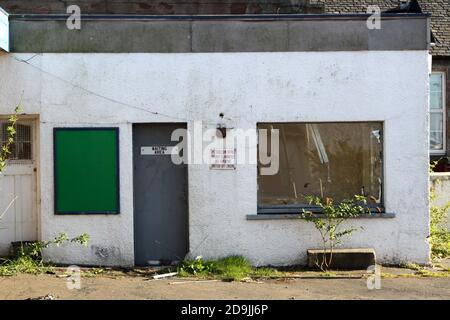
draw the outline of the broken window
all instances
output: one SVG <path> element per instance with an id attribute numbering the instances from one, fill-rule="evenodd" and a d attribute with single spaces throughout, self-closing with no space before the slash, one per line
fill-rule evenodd
<path id="1" fill-rule="evenodd" d="M 445 153 L 445 141 L 444 136 L 445 130 L 445 114 L 444 91 L 444 72 L 433 72 L 430 77 L 430 152 L 433 154 L 440 154 Z"/>
<path id="2" fill-rule="evenodd" d="M 278 128 L 279 142 L 279 168 L 277 173 L 273 175 L 261 175 L 261 168 L 265 166 L 258 161 L 258 207 L 295 206 L 308 206 L 305 196 L 330 197 L 336 201 L 351 198 L 355 195 L 366 195 L 369 204 L 378 210 L 382 207 L 382 153 L 383 149 L 382 132 L 382 123 L 374 122 L 361 122 L 355 123 L 267 123 L 258 125 L 258 129 L 267 129 L 269 154 L 271 152 L 270 137 Z"/>

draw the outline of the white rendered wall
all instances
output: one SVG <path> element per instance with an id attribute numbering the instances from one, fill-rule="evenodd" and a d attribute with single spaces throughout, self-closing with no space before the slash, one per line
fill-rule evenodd
<path id="1" fill-rule="evenodd" d="M 204 120 L 206 128 L 213 127 L 220 112 L 225 113 L 233 127 L 245 129 L 256 128 L 257 122 L 316 121 L 384 121 L 384 174 L 386 211 L 396 213 L 395 219 L 360 219 L 350 221 L 353 226 L 363 226 L 364 230 L 354 234 L 343 246 L 350 247 L 375 247 L 380 262 L 393 263 L 404 261 L 427 263 L 429 258 L 427 238 L 429 229 L 428 210 L 428 120 L 427 116 L 429 59 L 427 51 L 369 52 L 240 53 L 168 54 L 47 54 L 37 55 L 25 64 L 12 58 L 29 59 L 33 54 L 0 54 L 0 113 L 9 113 L 23 91 L 23 105 L 26 112 L 40 115 L 40 132 L 41 239 L 47 239 L 64 230 L 71 236 L 87 232 L 91 239 L 88 247 L 71 246 L 47 251 L 47 259 L 63 263 L 112 265 L 133 265 L 132 122 L 187 122 L 191 130 L 193 120 Z M 191 165 L 189 169 L 189 227 L 191 256 L 217 257 L 232 254 L 242 254 L 258 265 L 283 265 L 306 262 L 306 249 L 319 246 L 319 237 L 308 222 L 292 220 L 248 221 L 245 215 L 257 213 L 257 165 L 241 165 L 234 171 L 210 171 L 207 165 Z M 53 162 L 52 129 L 59 126 L 118 126 L 120 130 L 120 187 L 121 215 L 55 216 L 53 212 Z"/>

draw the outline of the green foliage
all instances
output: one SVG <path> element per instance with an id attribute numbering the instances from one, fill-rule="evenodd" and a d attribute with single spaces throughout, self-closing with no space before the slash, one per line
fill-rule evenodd
<path id="1" fill-rule="evenodd" d="M 178 268 L 178 272 L 181 274 L 186 275 L 195 275 L 208 273 L 211 271 L 212 267 L 212 262 L 208 262 L 203 260 L 202 257 L 197 257 L 196 259 L 192 260 L 186 260 L 181 263 Z"/>
<path id="2" fill-rule="evenodd" d="M 450 203 L 447 203 L 445 206 L 441 207 L 438 206 L 433 203 L 435 199 L 435 194 L 432 190 L 430 193 L 430 236 L 429 240 L 431 248 L 431 254 L 433 259 L 438 259 L 450 257 L 450 231 L 448 230 L 446 225 L 450 208 Z"/>
<path id="3" fill-rule="evenodd" d="M 59 233 L 53 240 L 47 241 L 36 241 L 21 247 L 21 253 L 30 257 L 40 259 L 42 250 L 51 246 L 55 246 L 58 247 L 65 243 L 75 243 L 86 246 L 90 237 L 85 233 L 73 238 L 69 239 L 67 233 Z"/>
<path id="4" fill-rule="evenodd" d="M 347 219 L 356 217 L 365 214 L 371 214 L 370 209 L 364 196 L 356 195 L 351 199 L 346 199 L 336 204 L 330 197 L 324 199 L 314 196 L 309 196 L 305 197 L 310 204 L 319 207 L 321 211 L 320 215 L 311 211 L 303 210 L 301 216 L 305 220 L 313 223 L 316 229 L 320 234 L 322 242 L 322 247 L 328 254 L 323 254 L 320 259 L 317 257 L 316 265 L 323 271 L 327 271 L 331 265 L 333 257 L 333 252 L 334 248 L 342 243 L 342 239 L 357 230 L 355 227 L 346 228 L 342 228 L 342 225 Z"/>
<path id="5" fill-rule="evenodd" d="M 4 260 L 0 265 L 0 276 L 12 276 L 20 273 L 35 274 L 40 274 L 50 272 L 52 271 L 52 267 L 44 265 L 41 260 L 37 260 L 30 256 L 24 255 L 21 254 L 15 258 L 10 260 Z"/>
<path id="6" fill-rule="evenodd" d="M 225 281 L 239 281 L 245 278 L 258 277 L 269 277 L 277 272 L 270 268 L 253 268 L 248 260 L 240 256 L 230 256 L 221 259 L 205 261 L 200 257 L 198 257 L 194 260 L 183 261 L 179 266 L 177 271 L 180 276 L 185 277 L 194 276 L 202 278 L 216 278 Z"/>
<path id="7" fill-rule="evenodd" d="M 11 148 L 14 143 L 14 139 L 16 134 L 16 124 L 18 120 L 18 114 L 22 112 L 22 107 L 21 109 L 20 105 L 15 108 L 14 113 L 14 114 L 9 117 L 8 121 L 8 125 L 6 129 L 7 136 L 6 139 L 5 143 L 1 146 L 0 153 L 0 172 L 2 172 L 5 168 L 7 163 L 7 159 L 8 159 L 11 153 Z"/>
<path id="8" fill-rule="evenodd" d="M 275 269 L 266 267 L 260 267 L 253 270 L 251 277 L 260 278 L 268 278 L 272 277 L 277 276 L 281 273 Z"/>
<path id="9" fill-rule="evenodd" d="M 442 278 L 448 278 L 450 277 L 450 273 L 447 271 L 434 271 L 426 269 L 421 269 L 417 271 L 416 270 L 415 275 L 423 277 Z"/>
<path id="10" fill-rule="evenodd" d="M 212 264 L 211 272 L 219 276 L 222 280 L 229 281 L 238 281 L 251 275 L 253 269 L 249 261 L 244 258 L 240 256 L 230 256 L 218 260 L 213 263 Z"/>
<path id="11" fill-rule="evenodd" d="M 430 234 L 429 241 L 431 249 L 431 255 L 433 259 L 437 259 L 446 258 L 450 257 L 450 232 L 446 226 L 448 219 L 448 215 L 450 211 L 450 202 L 445 205 L 441 207 L 436 205 L 435 201 L 437 197 L 435 191 L 431 188 L 429 196 L 430 202 Z M 430 173 L 433 172 L 436 166 L 441 159 L 439 159 L 430 163 Z"/>
<path id="12" fill-rule="evenodd" d="M 14 114 L 10 116 L 8 120 L 8 124 L 6 130 L 6 141 L 0 147 L 0 175 L 4 170 L 6 166 L 7 161 L 11 153 L 11 147 L 13 146 L 16 133 L 16 124 L 18 120 L 18 115 L 22 110 L 20 104 L 14 109 Z M 14 202 L 16 198 L 15 197 L 12 201 L 3 208 L 0 209 L 4 211 L 0 211 L 0 220 Z"/>
<path id="13" fill-rule="evenodd" d="M 415 263 L 412 263 L 406 262 L 401 264 L 400 263 L 400 267 L 408 269 L 417 271 L 423 269 L 421 266 Z"/>
<path id="14" fill-rule="evenodd" d="M 42 250 L 51 246 L 56 246 L 58 247 L 65 243 L 77 243 L 86 246 L 90 237 L 86 233 L 70 239 L 65 233 L 59 233 L 53 240 L 47 241 L 39 241 L 28 244 L 22 245 L 16 257 L 12 259 L 4 260 L 0 265 L 0 276 L 8 276 L 20 273 L 25 273 L 36 274 L 45 273 L 51 270 L 51 267 L 45 266 L 42 260 Z"/>
<path id="15" fill-rule="evenodd" d="M 432 161 L 430 165 L 429 166 L 429 173 L 433 173 L 435 169 L 438 164 L 442 159 L 442 158 L 437 159 L 439 160 Z"/>
<path id="16" fill-rule="evenodd" d="M 102 268 L 91 268 L 82 273 L 84 277 L 96 277 L 102 275 L 106 273 L 106 270 Z"/>

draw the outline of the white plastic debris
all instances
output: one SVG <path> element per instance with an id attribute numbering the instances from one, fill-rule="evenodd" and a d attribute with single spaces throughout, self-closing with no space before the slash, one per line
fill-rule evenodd
<path id="1" fill-rule="evenodd" d="M 177 275 L 177 272 L 172 272 L 174 273 L 168 273 L 155 275 L 154 274 L 153 279 L 157 280 L 155 279 L 160 279 L 165 278 L 172 277 Z"/>

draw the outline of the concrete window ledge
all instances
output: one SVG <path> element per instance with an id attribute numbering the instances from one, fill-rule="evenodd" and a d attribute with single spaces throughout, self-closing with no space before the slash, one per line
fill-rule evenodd
<path id="1" fill-rule="evenodd" d="M 247 221 L 248 220 L 279 220 L 298 219 L 302 219 L 301 215 L 297 214 L 252 214 L 246 216 Z M 379 213 L 374 214 L 358 216 L 353 219 L 378 219 L 395 218 L 396 214 L 394 213 L 385 213 L 377 214 Z M 316 214 L 316 217 L 319 218 L 325 217 L 325 215 L 321 214 Z"/>

